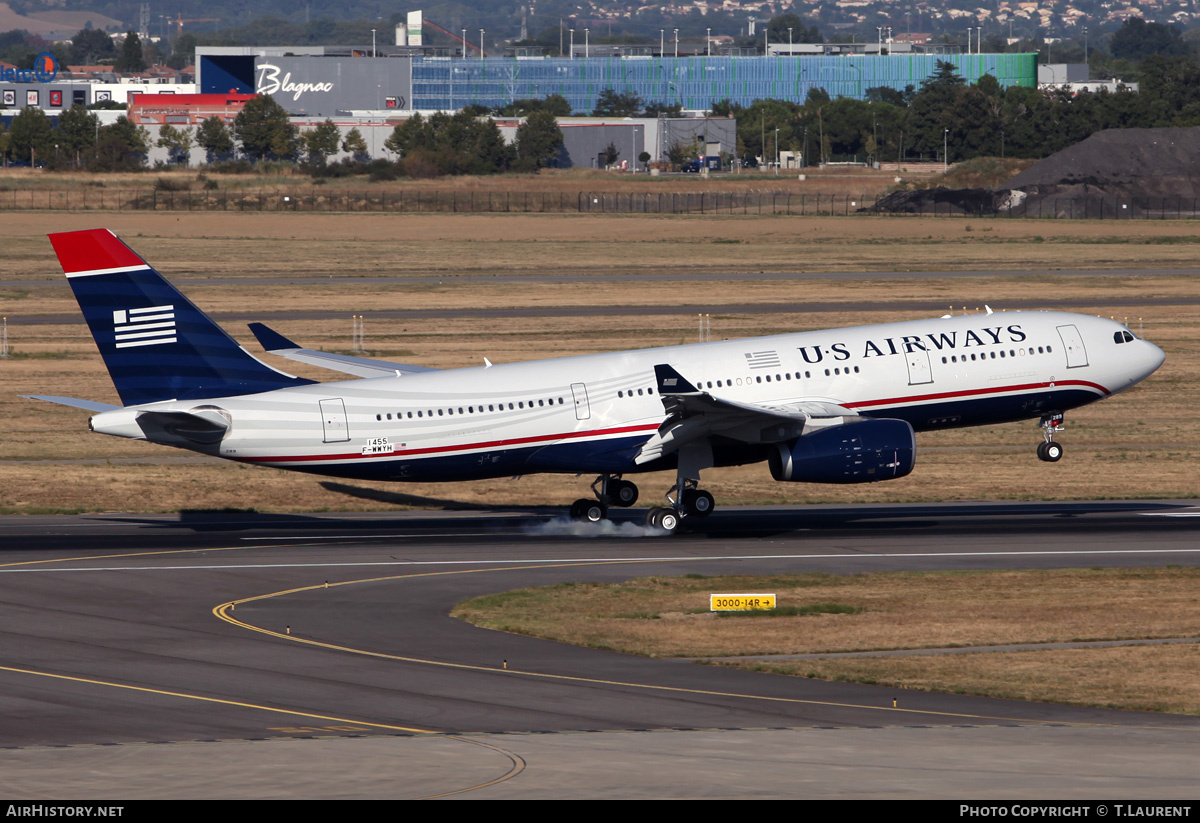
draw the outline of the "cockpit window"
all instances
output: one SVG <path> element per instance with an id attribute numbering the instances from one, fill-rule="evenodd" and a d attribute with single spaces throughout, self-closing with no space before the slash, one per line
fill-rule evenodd
<path id="1" fill-rule="evenodd" d="M 1131 332 L 1122 330 L 1114 333 L 1114 343 L 1120 344 L 1132 341 L 1136 339 Z"/>

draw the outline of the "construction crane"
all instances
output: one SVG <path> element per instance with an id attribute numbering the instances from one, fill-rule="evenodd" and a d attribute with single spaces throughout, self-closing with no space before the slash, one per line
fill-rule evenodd
<path id="1" fill-rule="evenodd" d="M 445 29 L 432 22 L 427 16 L 423 20 L 423 25 L 433 29 L 447 36 L 463 46 L 463 54 L 466 55 L 466 49 L 470 48 L 473 49 L 483 57 L 487 56 L 480 45 L 476 45 Z"/>
<path id="2" fill-rule="evenodd" d="M 204 22 L 219 22 L 220 18 L 197 18 L 185 19 L 179 14 L 175 20 L 170 22 L 176 25 L 177 31 L 177 39 L 182 36 L 183 24 L 187 23 Z"/>

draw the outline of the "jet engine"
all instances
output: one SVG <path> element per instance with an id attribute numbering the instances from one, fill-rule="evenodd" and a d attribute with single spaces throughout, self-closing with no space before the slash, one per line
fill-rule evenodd
<path id="1" fill-rule="evenodd" d="M 811 431 L 794 440 L 776 444 L 768 454 L 768 463 L 773 478 L 778 481 L 851 484 L 902 478 L 912 471 L 915 461 L 915 439 L 913 429 L 907 421 L 895 419 L 868 419 Z"/>

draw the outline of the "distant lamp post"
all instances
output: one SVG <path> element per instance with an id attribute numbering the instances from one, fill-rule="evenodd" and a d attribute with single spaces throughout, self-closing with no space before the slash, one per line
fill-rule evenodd
<path id="1" fill-rule="evenodd" d="M 775 134 L 775 173 L 777 177 L 779 173 L 780 157 L 778 137 L 779 129 L 777 126 L 774 130 Z"/>
<path id="2" fill-rule="evenodd" d="M 377 29 L 371 29 L 372 37 L 372 56 L 373 58 L 377 56 L 376 43 L 376 33 Z"/>
<path id="3" fill-rule="evenodd" d="M 572 27 L 570 30 L 570 39 L 569 58 L 573 60 L 574 54 L 573 39 L 575 30 Z"/>
<path id="4" fill-rule="evenodd" d="M 943 153 L 944 169 L 944 174 L 948 169 L 948 128 L 944 128 L 944 149 Z"/>
<path id="5" fill-rule="evenodd" d="M 678 28 L 674 28 L 674 57 L 678 59 L 679 45 L 679 32 Z"/>
<path id="6" fill-rule="evenodd" d="M 589 40 L 590 28 L 585 28 L 585 60 L 590 56 L 589 51 Z"/>
<path id="7" fill-rule="evenodd" d="M 660 29 L 660 48 L 659 57 L 664 56 L 665 52 L 665 29 Z"/>
<path id="8" fill-rule="evenodd" d="M 789 39 L 789 56 L 793 56 L 793 27 L 788 27 Z"/>
<path id="9" fill-rule="evenodd" d="M 462 35 L 461 39 L 463 44 L 462 53 L 463 58 L 466 59 L 467 58 L 468 44 L 466 40 L 466 28 L 461 29 Z"/>
<path id="10" fill-rule="evenodd" d="M 706 29 L 706 36 L 707 56 L 711 56 L 711 26 Z"/>
<path id="11" fill-rule="evenodd" d="M 482 27 L 480 30 L 480 59 L 482 60 L 484 57 L 484 35 L 485 31 Z"/>
<path id="12" fill-rule="evenodd" d="M 1088 38 L 1088 29 L 1085 25 L 1084 29 L 1085 39 L 1085 66 L 1089 66 L 1089 75 L 1088 79 L 1090 80 L 1090 66 L 1089 61 Z"/>

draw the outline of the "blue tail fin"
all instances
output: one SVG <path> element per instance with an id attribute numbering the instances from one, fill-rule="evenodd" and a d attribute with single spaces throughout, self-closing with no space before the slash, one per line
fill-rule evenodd
<path id="1" fill-rule="evenodd" d="M 314 382 L 277 371 L 253 357 L 147 263 L 108 230 L 100 229 L 48 235 L 123 403 L 127 406 L 173 399 L 195 399 L 256 393 Z"/>

